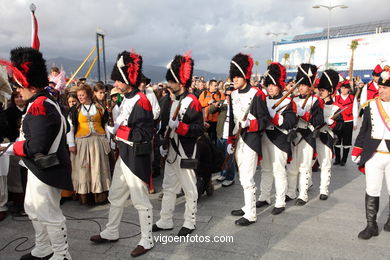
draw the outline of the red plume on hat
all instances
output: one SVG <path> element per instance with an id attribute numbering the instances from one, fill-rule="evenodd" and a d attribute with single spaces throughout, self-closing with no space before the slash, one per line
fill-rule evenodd
<path id="1" fill-rule="evenodd" d="M 251 77 L 253 65 L 253 61 L 252 57 L 248 55 L 247 58 L 248 56 L 248 62 L 249 64 L 247 68 L 246 74 L 246 78 L 248 81 Z"/>
<path id="2" fill-rule="evenodd" d="M 284 88 L 286 84 L 285 85 L 286 73 L 286 68 L 282 65 L 280 63 L 276 63 L 276 64 L 279 68 L 280 72 L 280 76 L 278 82 L 280 87 L 281 86 L 284 90 Z"/>
<path id="3" fill-rule="evenodd" d="M 184 54 L 182 57 L 182 61 L 180 65 L 179 74 L 179 78 L 180 82 L 184 85 L 186 85 L 187 81 L 191 78 L 192 72 L 192 64 L 191 51 L 189 51 L 185 53 Z"/>
<path id="4" fill-rule="evenodd" d="M 127 71 L 129 80 L 132 85 L 136 86 L 137 81 L 140 69 L 140 63 L 141 57 L 139 54 L 135 53 L 132 51 L 130 54 L 132 61 L 125 65 L 129 66 L 128 67 Z"/>
<path id="5" fill-rule="evenodd" d="M 25 72 L 23 73 L 16 67 L 11 62 L 4 60 L 0 60 L 0 65 L 1 65 L 5 66 L 9 74 L 11 74 L 13 79 L 15 80 L 17 84 L 18 84 L 22 87 L 27 88 L 29 87 L 29 84 L 27 79 L 24 73 L 28 73 L 29 67 L 28 68 L 29 62 L 26 62 L 22 64 L 22 67 L 24 71 Z"/>

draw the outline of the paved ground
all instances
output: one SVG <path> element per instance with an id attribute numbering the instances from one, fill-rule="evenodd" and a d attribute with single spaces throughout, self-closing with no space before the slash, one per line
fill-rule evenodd
<path id="1" fill-rule="evenodd" d="M 295 259 L 390 259 L 390 232 L 383 232 L 383 226 L 388 216 L 388 201 L 387 192 L 383 191 L 380 204 L 379 219 L 380 235 L 368 241 L 357 240 L 357 233 L 365 226 L 364 203 L 364 176 L 357 172 L 356 167 L 349 162 L 345 168 L 337 166 L 333 168 L 330 197 L 327 201 L 319 201 L 319 173 L 313 173 L 313 186 L 309 193 L 310 199 L 309 203 L 303 207 L 294 206 L 294 202 L 288 202 L 286 211 L 280 215 L 274 216 L 270 214 L 272 206 L 258 211 L 258 222 L 248 227 L 241 227 L 233 225 L 236 217 L 230 216 L 230 211 L 241 207 L 243 203 L 243 191 L 237 180 L 235 185 L 227 188 L 218 187 L 212 197 L 203 196 L 199 203 L 197 229 L 193 235 L 231 235 L 235 242 L 227 243 L 172 243 L 168 244 L 156 243 L 154 249 L 140 259 Z M 73 220 L 69 216 L 67 223 L 71 253 L 74 260 L 83 259 L 129 259 L 131 250 L 136 246 L 139 239 L 139 229 L 135 224 L 121 223 L 121 237 L 136 236 L 132 238 L 122 239 L 116 243 L 105 245 L 93 245 L 88 238 L 99 231 L 99 226 L 94 222 L 86 220 Z M 17 250 L 25 249 L 33 245 L 33 227 L 26 218 L 8 218 L 0 224 L 0 249 L 10 241 L 19 237 L 27 237 L 28 241 L 21 245 Z M 77 202 L 68 202 L 63 205 L 64 214 L 76 218 L 95 218 L 103 227 L 107 220 L 98 218 L 106 218 L 108 213 L 108 205 L 96 207 L 79 206 Z M 0 252 L 0 259 L 17 259 L 28 251 L 16 252 L 15 249 L 20 241 L 15 241 Z M 184 206 L 180 198 L 176 210 L 174 231 L 162 234 L 176 234 L 182 225 Z M 131 205 L 125 211 L 123 221 L 138 223 L 138 215 Z M 158 217 L 161 204 L 157 195 L 151 195 L 155 221 Z M 257 183 L 260 183 L 260 174 L 256 174 Z M 162 182 L 159 177 L 155 182 Z"/>

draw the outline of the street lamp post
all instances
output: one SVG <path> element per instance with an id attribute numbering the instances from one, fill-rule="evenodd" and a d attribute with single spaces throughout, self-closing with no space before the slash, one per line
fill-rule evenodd
<path id="1" fill-rule="evenodd" d="M 330 6 L 322 5 L 316 5 L 311 8 L 313 8 L 317 9 L 322 7 L 328 9 L 329 13 L 328 12 L 328 17 L 327 34 L 327 47 L 326 58 L 326 62 L 325 66 L 327 70 L 329 67 L 329 51 L 330 33 L 330 29 L 331 11 L 334 9 L 339 7 L 344 9 L 349 7 L 345 5 L 336 5 L 332 6 L 330 2 L 329 5 Z"/>
<path id="2" fill-rule="evenodd" d="M 276 39 L 272 41 L 272 53 L 271 60 L 274 60 L 274 49 L 275 45 L 278 41 L 278 36 L 283 35 L 287 35 L 287 33 L 285 32 L 281 32 L 275 33 L 271 32 L 267 32 L 266 35 L 269 36 L 274 36 L 275 38 L 273 39 Z"/>

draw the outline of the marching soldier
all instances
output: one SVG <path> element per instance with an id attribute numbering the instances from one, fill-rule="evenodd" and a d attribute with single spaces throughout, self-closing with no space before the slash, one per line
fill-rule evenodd
<path id="1" fill-rule="evenodd" d="M 343 125 L 343 121 L 341 113 L 337 116 L 337 112 L 341 112 L 342 106 L 336 103 L 334 103 L 331 97 L 338 85 L 340 76 L 336 71 L 329 69 L 323 72 L 318 85 L 319 94 L 324 103 L 324 107 L 323 111 L 325 124 L 318 126 L 315 131 L 318 131 L 319 135 L 316 139 L 316 151 L 318 155 L 318 160 L 321 170 L 320 195 L 320 200 L 327 200 L 329 195 L 329 187 L 331 175 L 331 171 L 333 152 L 333 148 L 336 138 L 335 133 L 341 129 Z"/>
<path id="2" fill-rule="evenodd" d="M 342 112 L 342 117 L 344 122 L 341 130 L 337 132 L 338 139 L 335 145 L 335 160 L 334 165 L 345 166 L 348 156 L 349 151 L 352 145 L 353 123 L 354 119 L 353 114 L 354 99 L 354 95 L 350 94 L 350 90 L 351 88 L 349 80 L 345 80 L 342 84 L 340 88 L 340 95 L 335 96 L 335 104 L 346 109 Z M 343 148 L 343 154 L 341 158 L 341 148 Z"/>
<path id="3" fill-rule="evenodd" d="M 109 213 L 109 218 L 105 228 L 100 234 L 92 236 L 90 240 L 95 243 L 117 242 L 119 238 L 119 228 L 125 204 L 130 194 L 134 207 L 138 210 L 141 233 L 141 239 L 136 248 L 131 252 L 131 256 L 136 257 L 141 255 L 153 248 L 154 244 L 152 236 L 152 220 L 153 216 L 152 207 L 148 195 L 147 183 L 149 184 L 151 172 L 151 160 L 153 129 L 153 118 L 152 107 L 148 99 L 145 94 L 139 91 L 138 87 L 140 83 L 142 70 L 142 57 L 134 52 L 123 51 L 119 54 L 111 75 L 111 79 L 115 82 L 115 87 L 119 89 L 124 95 L 124 99 L 121 104 L 119 114 L 114 123 L 114 127 L 108 127 L 110 132 L 115 135 L 118 142 L 119 156 L 115 166 L 113 177 L 108 199 L 111 203 Z"/>
<path id="4" fill-rule="evenodd" d="M 276 200 L 274 208 L 270 214 L 276 215 L 282 213 L 285 208 L 285 199 L 287 188 L 287 176 L 286 167 L 289 157 L 291 160 L 291 145 L 287 139 L 288 131 L 294 127 L 297 123 L 296 112 L 296 106 L 291 98 L 282 94 L 285 85 L 286 71 L 285 67 L 278 63 L 271 63 L 268 67 L 268 71 L 265 78 L 265 86 L 267 87 L 268 95 L 266 98 L 266 102 L 271 119 L 271 123 L 266 129 L 261 139 L 262 147 L 262 175 L 260 188 L 261 192 L 259 199 L 256 203 L 257 207 L 265 206 L 270 204 L 270 198 L 273 181 L 275 179 Z M 282 98 L 283 100 L 276 108 L 275 106 Z"/>
<path id="5" fill-rule="evenodd" d="M 313 86 L 317 71 L 317 66 L 310 64 L 301 64 L 298 68 L 296 82 L 300 84 L 298 88 L 300 95 L 292 99 L 296 103 L 298 120 L 297 127 L 297 136 L 292 142 L 292 157 L 293 159 L 287 167 L 288 179 L 288 187 L 286 200 L 288 201 L 296 198 L 297 179 L 299 192 L 298 198 L 295 204 L 299 206 L 305 205 L 308 200 L 307 192 L 309 187 L 309 181 L 311 180 L 312 166 L 312 161 L 315 154 L 316 141 L 313 135 L 314 129 L 324 123 L 323 111 L 324 105 L 322 100 L 317 95 L 313 95 Z"/>
<path id="6" fill-rule="evenodd" d="M 169 86 L 176 97 L 172 104 L 170 112 L 169 129 L 169 147 L 160 146 L 160 150 L 161 156 L 166 157 L 163 184 L 162 183 L 163 195 L 160 215 L 160 219 L 153 226 L 153 232 L 165 230 L 172 230 L 174 226 L 173 217 L 176 201 L 176 196 L 182 188 L 184 192 L 186 201 L 183 226 L 178 233 L 178 236 L 187 236 L 195 230 L 198 193 L 197 192 L 195 169 L 197 168 L 196 152 L 197 148 L 196 142 L 198 138 L 203 132 L 203 118 L 201 105 L 196 97 L 187 91 L 191 84 L 194 62 L 188 53 L 183 56 L 177 55 L 168 66 L 166 76 Z"/>
<path id="7" fill-rule="evenodd" d="M 382 72 L 378 82 L 379 88 L 379 96 L 366 102 L 363 106 L 364 110 L 362 126 L 356 140 L 352 153 L 352 161 L 358 164 L 359 170 L 365 173 L 366 185 L 365 205 L 367 224 L 366 228 L 358 234 L 359 239 L 369 239 L 373 236 L 378 236 L 377 214 L 379 209 L 379 198 L 381 193 L 383 178 L 385 175 L 389 196 L 390 194 L 390 71 L 387 69 Z M 389 217 L 384 227 L 384 230 L 390 232 L 390 212 Z"/>
<path id="8" fill-rule="evenodd" d="M 227 150 L 229 154 L 235 153 L 235 157 L 238 169 L 241 184 L 244 190 L 244 200 L 245 204 L 243 208 L 230 212 L 234 216 L 241 216 L 241 218 L 235 221 L 236 225 L 247 226 L 256 222 L 256 187 L 254 177 L 258 163 L 261 158 L 261 134 L 268 125 L 270 120 L 264 94 L 261 90 L 250 86 L 249 82 L 251 75 L 253 65 L 253 61 L 250 56 L 239 53 L 233 57 L 230 66 L 230 77 L 233 81 L 235 90 L 231 93 L 231 101 L 230 118 L 234 120 L 229 120 L 229 134 Z"/>
<path id="9" fill-rule="evenodd" d="M 28 177 L 24 208 L 30 219 L 35 231 L 35 246 L 31 252 L 21 257 L 22 260 L 43 259 L 61 260 L 66 259 L 71 259 L 67 237 L 66 220 L 60 208 L 61 190 L 73 190 L 71 175 L 71 165 L 66 145 L 65 135 L 67 131 L 66 120 L 62 115 L 58 104 L 44 88 L 48 85 L 48 76 L 45 61 L 38 50 L 31 48 L 19 47 L 11 51 L 11 64 L 6 62 L 0 62 L 6 65 L 13 73 L 13 78 L 17 85 L 17 90 L 25 101 L 28 101 L 27 112 L 22 118 L 20 139 L 8 148 L 7 153 L 22 157 L 22 162 L 28 170 Z"/>

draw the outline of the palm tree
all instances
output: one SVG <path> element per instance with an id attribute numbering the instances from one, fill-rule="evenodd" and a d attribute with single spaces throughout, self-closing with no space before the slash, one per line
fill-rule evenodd
<path id="1" fill-rule="evenodd" d="M 317 47 L 314 46 L 310 46 L 310 53 L 308 63 L 311 63 L 311 59 L 315 52 L 315 48 Z"/>
<path id="2" fill-rule="evenodd" d="M 256 68 L 256 79 L 258 76 L 258 71 L 259 61 L 256 60 L 255 62 Z"/>
<path id="3" fill-rule="evenodd" d="M 271 58 L 270 60 L 269 58 L 266 62 L 267 68 L 272 62 Z"/>
<path id="4" fill-rule="evenodd" d="M 290 57 L 290 54 L 289 53 L 285 53 L 283 56 L 284 61 L 284 65 L 285 67 Z"/>
<path id="5" fill-rule="evenodd" d="M 353 89 L 353 71 L 354 55 L 355 51 L 357 48 L 359 44 L 357 40 L 352 40 L 350 47 L 351 51 L 351 56 L 349 70 L 349 75 L 351 88 Z"/>

